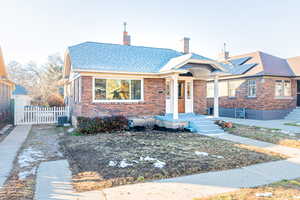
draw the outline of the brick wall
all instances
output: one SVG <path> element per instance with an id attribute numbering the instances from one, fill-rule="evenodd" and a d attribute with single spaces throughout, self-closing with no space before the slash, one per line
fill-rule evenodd
<path id="1" fill-rule="evenodd" d="M 220 97 L 219 102 L 220 107 L 227 108 L 245 108 L 259 110 L 273 110 L 290 109 L 296 107 L 296 80 L 291 80 L 292 95 L 291 98 L 275 98 L 275 80 L 281 80 L 281 78 L 274 78 L 269 77 L 265 78 L 260 77 L 258 78 L 253 78 L 256 80 L 257 90 L 256 94 L 257 94 L 255 98 L 247 97 L 247 82 L 244 80 L 240 87 L 236 90 L 236 97 L 230 97 L 226 96 Z M 207 98 L 207 103 L 208 107 L 213 107 L 213 98 Z"/>
<path id="2" fill-rule="evenodd" d="M 74 115 L 79 116 L 93 117 L 97 116 L 112 115 L 138 116 L 147 116 L 160 115 L 165 113 L 165 79 L 157 78 L 154 79 L 150 78 L 144 78 L 144 101 L 136 103 L 135 102 L 131 103 L 97 103 L 93 102 L 92 98 L 93 94 L 92 87 L 93 89 L 93 77 L 83 76 L 81 79 L 81 102 L 73 104 L 73 111 Z"/>
<path id="3" fill-rule="evenodd" d="M 194 111 L 195 113 L 204 114 L 206 113 L 207 104 L 206 95 L 206 81 L 200 80 L 194 80 L 193 82 L 194 92 L 193 90 L 194 98 Z"/>

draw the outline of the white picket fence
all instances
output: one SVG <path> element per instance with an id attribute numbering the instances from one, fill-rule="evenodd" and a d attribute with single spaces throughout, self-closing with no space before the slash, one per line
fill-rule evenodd
<path id="1" fill-rule="evenodd" d="M 15 125 L 34 124 L 54 124 L 58 122 L 58 117 L 61 116 L 66 116 L 69 118 L 70 114 L 70 110 L 68 106 L 64 107 L 52 107 L 32 106 L 26 106 L 24 107 L 15 109 L 14 120 Z"/>

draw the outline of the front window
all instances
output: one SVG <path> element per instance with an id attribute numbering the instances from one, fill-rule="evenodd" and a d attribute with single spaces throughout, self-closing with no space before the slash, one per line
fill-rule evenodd
<path id="1" fill-rule="evenodd" d="M 248 80 L 248 97 L 256 97 L 256 81 L 254 80 Z"/>
<path id="2" fill-rule="evenodd" d="M 95 83 L 94 84 L 95 88 L 94 95 L 95 93 L 94 99 L 97 100 L 141 100 L 141 95 L 142 97 L 141 91 L 142 87 L 141 86 L 141 80 L 137 80 L 109 79 L 95 79 Z"/>
<path id="3" fill-rule="evenodd" d="M 286 97 L 291 96 L 291 84 L 290 80 L 276 80 L 275 85 L 275 96 L 278 97 Z"/>

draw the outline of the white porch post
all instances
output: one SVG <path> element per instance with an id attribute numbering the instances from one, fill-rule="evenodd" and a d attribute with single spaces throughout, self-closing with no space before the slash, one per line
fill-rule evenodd
<path id="1" fill-rule="evenodd" d="M 218 118 L 219 116 L 219 88 L 218 77 L 217 74 L 214 78 L 214 118 Z"/>
<path id="2" fill-rule="evenodd" d="M 172 102 L 173 109 L 173 119 L 176 120 L 178 119 L 178 77 L 179 76 L 175 75 L 172 77 L 173 85 L 172 83 L 173 89 L 173 99 L 172 97 L 173 103 Z"/>

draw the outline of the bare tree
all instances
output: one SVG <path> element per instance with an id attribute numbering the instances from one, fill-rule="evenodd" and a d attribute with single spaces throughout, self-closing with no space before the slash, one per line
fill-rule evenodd
<path id="1" fill-rule="evenodd" d="M 51 105 L 49 106 L 59 105 L 63 104 L 63 97 L 60 91 L 62 87 L 63 69 L 63 62 L 61 58 L 58 54 L 48 56 L 48 61 L 44 64 L 39 66 L 35 63 L 31 62 L 25 65 L 23 65 L 15 61 L 9 63 L 8 66 L 9 75 L 14 82 L 23 86 L 29 91 L 29 95 L 31 95 L 33 99 L 33 104 L 44 105 Z"/>

